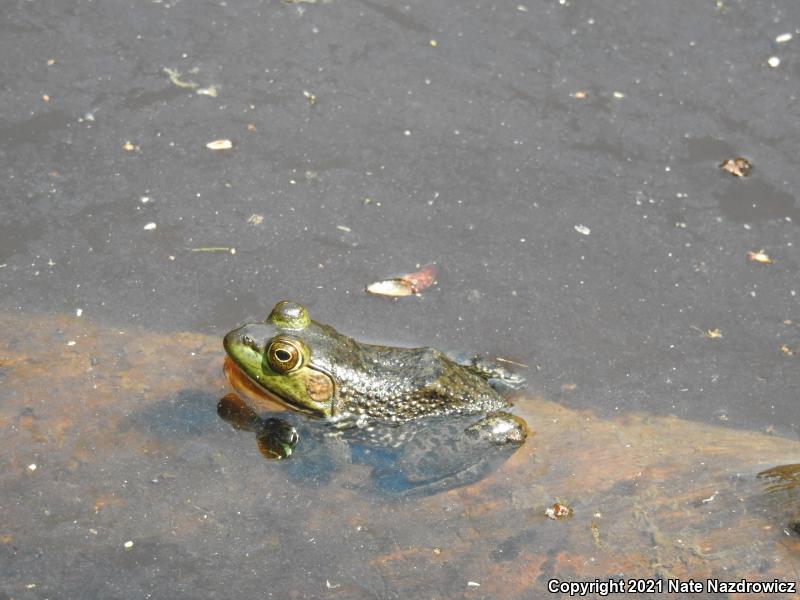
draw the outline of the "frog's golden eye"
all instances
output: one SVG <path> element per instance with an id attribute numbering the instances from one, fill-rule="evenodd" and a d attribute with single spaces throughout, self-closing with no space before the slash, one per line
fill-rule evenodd
<path id="1" fill-rule="evenodd" d="M 302 363 L 303 355 L 298 342 L 287 338 L 276 338 L 270 344 L 267 351 L 267 359 L 270 367 L 275 371 L 281 373 L 286 373 L 299 367 Z"/>

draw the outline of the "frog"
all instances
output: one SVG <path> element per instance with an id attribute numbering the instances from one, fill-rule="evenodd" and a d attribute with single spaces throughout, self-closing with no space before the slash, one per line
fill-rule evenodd
<path id="1" fill-rule="evenodd" d="M 312 320 L 307 309 L 298 302 L 286 300 L 277 303 L 264 321 L 246 324 L 227 333 L 222 341 L 226 354 L 226 374 L 258 425 L 260 449 L 269 448 L 273 459 L 291 456 L 299 438 L 294 429 L 272 415 L 278 410 L 304 414 L 329 426 L 331 432 L 347 432 L 349 438 L 376 449 L 400 447 L 413 441 L 416 448 L 428 447 L 440 463 L 448 461 L 447 453 L 462 456 L 461 445 L 436 439 L 446 429 L 453 440 L 459 426 L 462 437 L 469 438 L 482 454 L 481 446 L 517 448 L 524 443 L 529 431 L 525 420 L 509 411 L 513 403 L 501 392 L 518 389 L 524 384 L 524 379 L 501 365 L 479 357 L 454 357 L 430 347 L 407 348 L 363 343 L 341 333 L 329 325 Z M 421 464 L 419 451 L 413 464 Z"/>

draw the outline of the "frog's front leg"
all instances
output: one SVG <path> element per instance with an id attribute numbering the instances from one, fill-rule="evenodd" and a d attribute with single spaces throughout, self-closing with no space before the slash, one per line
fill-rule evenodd
<path id="1" fill-rule="evenodd" d="M 455 362 L 487 381 L 496 390 L 502 392 L 519 390 L 525 385 L 526 381 L 524 377 L 515 372 L 510 369 L 498 359 L 492 359 L 480 356 L 470 356 L 463 354 L 458 354 L 451 357 Z"/>
<path id="2" fill-rule="evenodd" d="M 276 459 L 278 460 L 288 458 L 292 453 L 299 440 L 298 432 L 292 424 L 280 418 L 275 417 L 265 419 L 260 422 L 256 435 L 258 448 L 262 455 L 269 459 Z"/>
<path id="3" fill-rule="evenodd" d="M 496 411 L 489 414 L 467 428 L 466 432 L 488 442 L 500 445 L 512 444 L 519 445 L 524 442 L 528 434 L 527 424 L 524 419 L 504 411 Z"/>
<path id="4" fill-rule="evenodd" d="M 274 459 L 281 459 L 288 458 L 292 453 L 299 440 L 298 432 L 292 424 L 280 417 L 260 417 L 242 401 L 236 393 L 229 393 L 219 400 L 217 408 L 218 415 L 237 429 L 254 432 L 260 452 L 267 458 Z"/>

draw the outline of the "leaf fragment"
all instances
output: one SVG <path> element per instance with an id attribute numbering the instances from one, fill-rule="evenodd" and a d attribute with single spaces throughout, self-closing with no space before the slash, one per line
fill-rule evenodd
<path id="1" fill-rule="evenodd" d="M 732 159 L 728 159 L 722 162 L 718 167 L 736 177 L 745 177 L 749 175 L 752 169 L 752 165 L 749 160 L 743 157 L 739 157 Z"/>
<path id="2" fill-rule="evenodd" d="M 553 520 L 559 520 L 564 518 L 571 517 L 573 513 L 573 509 L 566 505 L 556 502 L 550 507 L 545 510 L 545 516 Z"/>
<path id="3" fill-rule="evenodd" d="M 419 270 L 419 271 L 403 275 L 397 278 L 388 279 L 375 282 L 367 286 L 366 292 L 376 295 L 383 295 L 393 297 L 403 297 L 418 294 L 435 283 L 437 272 L 437 268 L 436 264 L 429 264 Z"/>
<path id="4" fill-rule="evenodd" d="M 762 264 L 773 264 L 774 260 L 766 253 L 764 249 L 761 249 L 757 251 L 748 251 L 747 255 L 750 260 Z"/>
<path id="5" fill-rule="evenodd" d="M 220 150 L 225 150 L 233 148 L 233 144 L 231 140 L 227 139 L 220 139 L 209 142 L 206 145 L 207 148 L 215 151 Z"/>

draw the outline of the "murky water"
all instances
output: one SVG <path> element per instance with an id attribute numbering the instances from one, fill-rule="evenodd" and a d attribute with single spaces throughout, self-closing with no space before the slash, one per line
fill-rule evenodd
<path id="1" fill-rule="evenodd" d="M 0 3 L 0 479 L 0 600 L 47 598 L 536 598 L 546 594 L 547 581 L 617 577 L 799 579 L 800 533 L 795 466 L 800 460 L 798 266 L 800 122 L 796 117 L 799 3 L 674 0 L 469 3 L 376 0 L 290 1 L 18 1 Z M 221 336 L 238 324 L 260 318 L 281 298 L 303 302 L 315 318 L 361 340 L 509 357 L 527 365 L 528 389 L 514 401 L 534 433 L 518 451 L 433 480 L 414 455 L 327 435 L 327 429 L 293 414 L 301 440 L 289 461 L 266 460 L 258 444 L 259 425 L 237 426 L 218 416 L 218 400 L 229 391 L 222 372 Z M 436 262 L 439 280 L 420 297 L 393 301 L 364 294 L 365 285 Z M 734 178 L 718 165 L 740 155 L 754 165 L 750 177 Z M 572 517 L 553 521 L 544 512 L 556 502 L 572 509 Z M 207 143 L 229 138 L 233 148 L 214 152 Z M 451 447 L 434 466 L 458 465 Z"/>
<path id="2" fill-rule="evenodd" d="M 284 461 L 264 460 L 252 432 L 237 429 L 217 416 L 217 399 L 226 392 L 219 339 L 189 333 L 162 335 L 137 329 L 115 330 L 72 316 L 25 319 L 4 315 L 0 322 L 7 335 L 0 347 L 0 405 L 3 521 L 0 536 L 5 592 L 9 598 L 162 597 L 225 597 L 230 589 L 260 597 L 455 597 L 528 598 L 542 593 L 547 581 L 620 577 L 796 579 L 800 538 L 790 529 L 800 517 L 797 489 L 770 494 L 757 472 L 798 459 L 800 442 L 637 413 L 610 420 L 534 397 L 519 397 L 515 407 L 535 431 L 526 444 L 503 463 L 478 481 L 433 494 L 409 495 L 391 491 L 376 479 L 377 462 L 360 459 L 337 439 L 301 440 L 295 455 Z M 557 500 L 573 509 L 572 518 L 549 520 L 544 511 Z"/>

